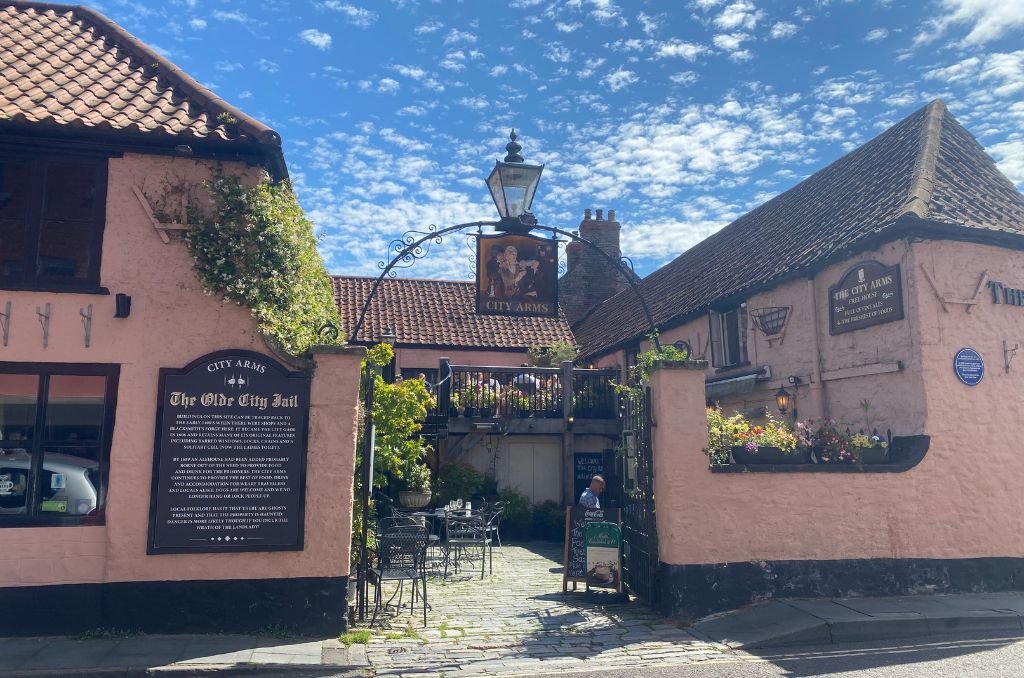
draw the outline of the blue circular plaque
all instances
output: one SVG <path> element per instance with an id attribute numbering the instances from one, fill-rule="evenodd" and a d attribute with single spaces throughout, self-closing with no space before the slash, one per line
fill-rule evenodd
<path id="1" fill-rule="evenodd" d="M 961 349 L 954 355 L 954 370 L 957 377 L 963 384 L 970 386 L 976 386 L 983 378 L 985 369 L 983 360 L 979 353 L 973 348 L 966 347 Z"/>

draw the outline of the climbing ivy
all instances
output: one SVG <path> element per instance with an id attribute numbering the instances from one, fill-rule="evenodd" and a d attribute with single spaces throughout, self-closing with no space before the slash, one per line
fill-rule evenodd
<path id="1" fill-rule="evenodd" d="M 293 355 L 301 354 L 317 343 L 324 343 L 319 330 L 327 324 L 340 325 L 332 284 L 317 249 L 312 223 L 307 219 L 288 181 L 273 183 L 266 175 L 254 186 L 246 186 L 239 177 L 227 174 L 219 167 L 204 185 L 213 207 L 208 214 L 193 204 L 189 210 L 189 227 L 186 240 L 195 268 L 208 294 L 219 294 L 228 300 L 251 309 L 262 331 Z"/>

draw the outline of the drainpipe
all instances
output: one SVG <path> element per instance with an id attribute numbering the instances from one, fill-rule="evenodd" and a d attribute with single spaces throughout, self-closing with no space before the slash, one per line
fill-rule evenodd
<path id="1" fill-rule="evenodd" d="M 816 418 L 820 420 L 828 416 L 829 409 L 825 383 L 821 380 L 822 366 L 822 357 L 820 347 L 819 334 L 821 330 L 819 323 L 819 314 L 816 302 L 815 287 L 815 278 L 813 274 L 808 277 L 806 286 L 808 297 L 808 303 L 811 310 L 813 330 L 812 335 L 814 360 L 812 364 L 812 377 L 813 383 L 808 390 L 812 392 L 818 390 Z"/>
<path id="2" fill-rule="evenodd" d="M 574 370 L 572 361 L 563 361 L 560 366 L 561 372 L 560 376 L 562 396 L 563 439 L 562 450 L 562 462 L 560 466 L 560 479 L 563 490 L 563 502 L 571 506 L 574 502 L 572 484 L 573 474 L 572 470 L 574 457 L 574 434 L 569 424 L 569 419 L 574 416 L 573 405 L 575 390 Z"/>

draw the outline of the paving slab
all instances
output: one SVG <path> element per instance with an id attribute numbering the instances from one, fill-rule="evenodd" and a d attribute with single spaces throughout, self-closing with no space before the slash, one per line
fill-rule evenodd
<path id="1" fill-rule="evenodd" d="M 734 648 L 757 648 L 769 644 L 773 646 L 822 644 L 830 642 L 828 626 L 825 620 L 790 605 L 776 601 L 757 605 L 706 618 L 694 624 L 688 629 L 693 635 Z"/>

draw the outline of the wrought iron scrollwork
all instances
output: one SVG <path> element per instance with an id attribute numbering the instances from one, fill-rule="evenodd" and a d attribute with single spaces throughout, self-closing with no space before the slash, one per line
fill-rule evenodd
<path id="1" fill-rule="evenodd" d="M 377 268 L 383 271 L 387 270 L 387 276 L 393 278 L 397 276 L 394 269 L 411 267 L 418 260 L 428 256 L 432 244 L 442 244 L 443 236 L 437 233 L 438 227 L 430 223 L 426 231 L 410 230 L 405 232 L 402 236 L 391 241 L 388 246 L 386 257 L 382 260 L 377 262 Z M 390 268 L 388 262 L 392 262 Z"/>
<path id="2" fill-rule="evenodd" d="M 340 335 L 340 328 L 333 323 L 327 322 L 318 329 L 318 335 L 321 339 L 331 343 L 336 342 Z"/>
<path id="3" fill-rule="evenodd" d="M 621 256 L 620 259 L 620 263 L 632 273 L 635 274 L 635 269 L 633 261 L 629 257 Z"/>

